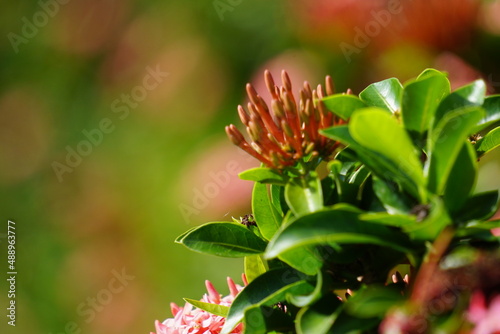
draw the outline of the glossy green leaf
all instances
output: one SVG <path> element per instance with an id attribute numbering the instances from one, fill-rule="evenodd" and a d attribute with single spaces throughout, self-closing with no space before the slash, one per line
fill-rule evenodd
<path id="1" fill-rule="evenodd" d="M 412 226 L 412 225 L 417 224 L 415 216 L 407 214 L 391 214 L 383 212 L 378 213 L 368 213 L 360 215 L 359 218 L 364 221 L 367 221 L 373 223 L 396 227 L 400 228 L 404 228 Z"/>
<path id="2" fill-rule="evenodd" d="M 466 107 L 449 113 L 444 116 L 433 131 L 428 143 L 428 156 L 426 170 L 428 178 L 428 189 L 433 192 L 440 195 L 443 194 L 449 176 L 458 155 L 466 139 L 471 133 L 475 125 L 484 115 L 484 111 L 479 107 Z"/>
<path id="3" fill-rule="evenodd" d="M 317 334 L 325 334 L 330 333 L 330 329 L 337 318 L 342 308 L 342 302 L 332 293 L 326 294 L 314 304 L 309 307 L 302 308 L 297 315 L 297 322 L 296 329 L 298 334 L 308 334 L 312 333 Z"/>
<path id="4" fill-rule="evenodd" d="M 455 215 L 459 220 L 463 222 L 475 220 L 486 220 L 492 217 L 498 209 L 498 205 L 499 195 L 497 190 L 490 191 L 476 194 L 469 198 L 466 203 L 462 206 L 461 210 Z"/>
<path id="5" fill-rule="evenodd" d="M 294 324 L 292 318 L 276 307 L 256 306 L 251 306 L 245 310 L 244 321 L 244 330 L 245 334 L 263 334 L 267 333 L 286 332 L 293 330 Z"/>
<path id="6" fill-rule="evenodd" d="M 287 251 L 298 248 L 310 245 L 327 245 L 332 243 L 345 244 L 362 243 L 379 245 L 389 247 L 402 252 L 409 252 L 407 240 L 405 241 L 404 235 L 391 230 L 384 226 L 363 221 L 358 218 L 359 213 L 342 209 L 342 207 L 334 206 L 332 208 L 306 215 L 297 219 L 291 223 L 282 230 L 271 240 L 265 254 L 265 258 L 273 258 Z"/>
<path id="7" fill-rule="evenodd" d="M 284 203 L 286 205 L 284 198 L 283 191 L 284 193 L 284 187 L 280 185 L 272 184 L 270 186 L 270 192 L 269 190 L 271 202 L 275 208 L 276 209 L 272 211 L 279 217 L 283 217 L 284 212 L 283 207 Z"/>
<path id="8" fill-rule="evenodd" d="M 412 179 L 410 179 L 403 169 L 387 158 L 361 145 L 352 137 L 347 126 L 336 126 L 320 131 L 324 135 L 335 140 L 337 140 L 348 146 L 348 149 L 355 151 L 358 156 L 357 158 L 362 162 L 376 175 L 386 180 L 393 180 L 402 184 L 407 191 L 417 198 L 420 196 L 419 188 Z"/>
<path id="9" fill-rule="evenodd" d="M 500 220 L 493 220 L 484 222 L 486 221 L 474 222 L 473 224 L 469 224 L 464 228 L 469 229 L 471 228 L 478 229 L 488 230 L 500 228 Z"/>
<path id="10" fill-rule="evenodd" d="M 327 108 L 335 114 L 341 118 L 345 120 L 349 119 L 354 111 L 366 107 L 367 105 L 357 97 L 353 95 L 339 94 L 328 96 L 322 100 Z"/>
<path id="11" fill-rule="evenodd" d="M 240 179 L 245 180 L 264 183 L 279 184 L 283 185 L 287 183 L 288 178 L 285 174 L 281 173 L 274 169 L 263 167 L 256 167 L 258 168 L 253 168 L 240 173 L 239 175 Z"/>
<path id="12" fill-rule="evenodd" d="M 243 225 L 228 222 L 212 222 L 196 227 L 185 233 L 175 241 L 182 244 L 191 250 L 203 253 L 225 257 L 242 257 L 250 255 L 262 253 L 266 247 L 266 243 L 249 230 Z"/>
<path id="13" fill-rule="evenodd" d="M 454 91 L 443 99 L 438 108 L 435 115 L 434 124 L 438 124 L 441 119 L 447 114 L 454 110 L 472 106 L 480 106 L 483 104 L 484 98 L 486 91 L 486 85 L 483 80 L 477 80 L 465 86 L 461 87 Z"/>
<path id="14" fill-rule="evenodd" d="M 269 306 L 284 300 L 287 294 L 307 294 L 314 290 L 313 286 L 304 280 L 304 275 L 290 268 L 283 268 L 269 271 L 258 277 L 248 285 L 237 295 L 232 304 L 222 330 L 220 334 L 229 334 L 237 324 L 243 320 L 246 310 L 253 306 L 260 306 L 264 305 Z"/>
<path id="15" fill-rule="evenodd" d="M 395 78 L 390 78 L 370 85 L 359 94 L 361 100 L 369 106 L 379 107 L 380 108 L 394 113 L 401 110 L 401 104 L 403 88 L 400 82 Z"/>
<path id="16" fill-rule="evenodd" d="M 352 316 L 346 312 L 344 307 L 337 317 L 331 329 L 330 328 L 329 334 L 351 334 L 358 333 L 356 334 L 367 333 L 372 333 L 373 331 L 368 332 L 368 330 L 373 330 L 379 324 L 380 320 L 379 318 L 364 318 L 362 319 Z"/>
<path id="17" fill-rule="evenodd" d="M 262 236 L 268 240 L 270 240 L 278 229 L 281 223 L 281 218 L 277 212 L 277 210 L 272 203 L 268 193 L 268 188 L 266 184 L 258 182 L 255 182 L 252 194 L 252 210 L 254 218 Z"/>
<path id="18" fill-rule="evenodd" d="M 288 205 L 294 214 L 294 215 L 298 216 L 319 210 L 323 207 L 323 199 L 321 183 L 319 178 L 315 172 L 309 172 L 308 174 L 303 176 L 292 179 L 285 187 L 285 198 Z"/>
<path id="19" fill-rule="evenodd" d="M 198 308 L 206 311 L 212 314 L 219 316 L 226 317 L 228 313 L 229 309 L 229 307 L 227 306 L 216 304 L 204 302 L 187 298 L 184 298 L 185 301 L 194 306 Z"/>
<path id="20" fill-rule="evenodd" d="M 293 268 L 299 271 L 308 275 L 316 275 L 320 270 L 324 264 L 321 258 L 316 254 L 314 246 L 305 246 L 305 247 L 293 249 L 283 253 L 278 257 L 279 259 Z"/>
<path id="21" fill-rule="evenodd" d="M 307 295 L 305 295 L 289 296 L 288 301 L 294 305 L 298 307 L 304 307 L 309 305 L 321 298 L 322 294 L 324 277 L 323 279 L 323 273 L 319 272 L 317 276 L 317 280 L 316 285 L 314 289 L 311 294 Z"/>
<path id="22" fill-rule="evenodd" d="M 243 325 L 245 329 L 245 334 L 264 334 L 268 333 L 268 330 L 266 324 L 267 319 L 263 313 L 263 310 L 261 306 L 255 305 L 256 306 L 251 306 L 245 310 L 244 315 L 243 321 Z"/>
<path id="23" fill-rule="evenodd" d="M 392 162 L 393 165 L 397 167 L 400 173 L 404 175 L 414 183 L 419 190 L 420 198 L 424 197 L 423 190 L 424 181 L 422 168 L 417 151 L 413 145 L 411 140 L 403 127 L 397 121 L 393 116 L 379 109 L 372 108 L 358 111 L 352 116 L 349 126 L 349 131 L 354 139 L 361 145 L 380 155 L 385 157 Z"/>
<path id="24" fill-rule="evenodd" d="M 500 95 L 492 95 L 485 98 L 482 107 L 486 112 L 485 116 L 478 124 L 474 132 L 478 132 L 500 121 Z"/>
<path id="25" fill-rule="evenodd" d="M 422 80 L 429 77 L 438 75 L 442 76 L 443 75 L 447 77 L 447 74 L 444 72 L 431 68 L 426 68 L 417 78 L 417 80 Z"/>
<path id="26" fill-rule="evenodd" d="M 396 214 L 406 214 L 409 210 L 409 204 L 404 195 L 397 189 L 397 185 L 393 183 L 389 183 L 390 181 L 383 180 L 377 177 L 373 177 L 373 188 L 374 192 L 384 207 L 389 213 Z"/>
<path id="27" fill-rule="evenodd" d="M 267 271 L 266 266 L 260 255 L 252 255 L 250 256 L 246 256 L 244 259 L 244 271 L 248 282 L 250 282 Z"/>
<path id="28" fill-rule="evenodd" d="M 497 127 L 489 132 L 475 144 L 475 148 L 477 152 L 478 157 L 480 157 L 496 148 L 500 146 L 500 127 Z"/>
<path id="29" fill-rule="evenodd" d="M 402 117 L 406 130 L 420 134 L 425 133 L 429 128 L 439 104 L 444 97 L 450 93 L 450 83 L 444 74 L 436 71 L 434 72 L 428 72 L 417 79 L 406 84 L 404 88 L 402 102 Z"/>
<path id="30" fill-rule="evenodd" d="M 469 197 L 475 186 L 478 170 L 476 154 L 473 147 L 470 143 L 465 142 L 462 147 L 452 168 L 445 189 L 443 198 L 446 206 L 450 212 L 455 212 L 460 209 Z"/>
<path id="31" fill-rule="evenodd" d="M 402 302 L 404 298 L 401 294 L 400 288 L 393 286 L 371 285 L 358 290 L 345 304 L 346 312 L 356 317 L 363 318 L 384 317 L 387 311 L 391 308 Z"/>

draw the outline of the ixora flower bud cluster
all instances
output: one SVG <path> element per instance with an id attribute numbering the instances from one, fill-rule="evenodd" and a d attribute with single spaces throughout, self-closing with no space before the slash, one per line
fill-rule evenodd
<path id="1" fill-rule="evenodd" d="M 342 120 L 338 118 L 332 113 L 328 111 L 321 99 L 328 95 L 334 94 L 334 87 L 331 77 L 327 76 L 325 82 L 325 91 L 320 84 L 314 91 L 306 81 L 299 93 L 300 97 L 298 104 L 293 93 L 290 79 L 286 71 L 281 73 L 282 87 L 277 87 L 271 74 L 267 69 L 264 74 L 267 88 L 272 97 L 270 109 L 251 84 L 247 84 L 246 89 L 250 101 L 246 110 L 239 104 L 238 111 L 241 121 L 245 126 L 251 142 L 247 142 L 239 130 L 232 124 L 225 128 L 227 135 L 233 143 L 269 167 L 275 169 L 282 169 L 288 166 L 293 166 L 301 159 L 308 156 L 323 158 L 329 157 L 337 147 L 338 143 L 326 137 L 319 135 L 318 130 L 341 124 Z"/>
<path id="2" fill-rule="evenodd" d="M 155 321 L 156 334 L 215 334 L 220 332 L 225 322 L 225 317 L 211 313 L 199 308 L 194 308 L 192 304 L 186 303 L 183 308 L 171 302 L 171 311 L 174 317 L 166 319 L 163 323 Z M 204 295 L 200 302 L 204 303 L 218 305 L 226 307 L 230 306 L 237 295 L 244 287 L 236 284 L 232 279 L 228 277 L 227 282 L 229 288 L 230 294 L 224 297 L 220 295 L 211 282 L 207 280 L 205 283 L 208 293 Z M 242 333 L 242 326 L 240 323 L 230 334 L 237 334 Z M 247 284 L 245 276 L 243 275 L 245 285 Z"/>
<path id="3" fill-rule="evenodd" d="M 498 212 L 500 195 L 498 191 L 477 192 L 475 185 L 480 173 L 477 159 L 500 147 L 500 95 L 486 96 L 486 83 L 479 79 L 452 92 L 446 73 L 428 68 L 417 77 L 404 83 L 394 77 L 371 84 L 358 94 L 334 94 L 331 80 L 327 77 L 326 92 L 320 87 L 314 91 L 305 84 L 296 103 L 287 73 L 282 74 L 282 87 L 277 87 L 268 71 L 264 74 L 271 97 L 271 109 L 249 84 L 247 90 L 250 100 L 247 109 L 237 108 L 250 138 L 248 142 L 233 124 L 225 130 L 234 143 L 267 166 L 241 172 L 240 178 L 255 182 L 252 194 L 252 212 L 237 220 L 209 222 L 192 228 L 178 237 L 175 241 L 196 252 L 223 257 L 244 259 L 245 286 L 242 291 L 229 280 L 230 296 L 222 298 L 208 282 L 208 294 L 202 301 L 186 299 L 189 305 L 172 307 L 174 318 L 156 324 L 157 334 L 312 333 L 316 334 L 353 332 L 367 334 L 446 333 L 483 334 L 500 333 L 498 314 L 500 307 L 500 236 L 492 232 L 500 227 Z M 327 159 L 331 160 L 319 174 L 318 163 Z"/>

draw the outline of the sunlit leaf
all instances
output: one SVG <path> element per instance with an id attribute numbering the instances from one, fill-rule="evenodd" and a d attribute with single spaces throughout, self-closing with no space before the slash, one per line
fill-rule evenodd
<path id="1" fill-rule="evenodd" d="M 477 152 L 478 157 L 480 157 L 496 148 L 500 146 L 500 127 L 497 127 L 489 132 L 475 144 L 475 148 Z"/>
<path id="2" fill-rule="evenodd" d="M 484 118 L 479 122 L 474 132 L 478 132 L 500 121 L 500 95 L 492 95 L 485 98 L 483 102 L 482 108 L 484 109 L 486 113 Z"/>
<path id="3" fill-rule="evenodd" d="M 390 78 L 370 85 L 359 94 L 361 100 L 365 102 L 369 106 L 379 107 L 380 108 L 394 113 L 401 110 L 401 104 L 403 88 L 400 82 L 395 78 Z"/>
<path id="4" fill-rule="evenodd" d="M 266 266 L 260 255 L 253 255 L 249 256 L 244 257 L 244 268 L 246 277 L 249 283 L 250 282 L 254 280 L 254 279 L 267 271 Z"/>
<path id="5" fill-rule="evenodd" d="M 253 168 L 240 173 L 239 176 L 240 179 L 245 180 L 264 183 L 280 184 L 282 185 L 286 184 L 288 178 L 285 174 L 281 173 L 274 169 L 263 167 L 256 167 L 258 168 Z"/>
<path id="6" fill-rule="evenodd" d="M 219 316 L 226 317 L 228 313 L 230 307 L 222 305 L 204 302 L 187 298 L 184 298 L 185 301 L 194 306 L 198 308 L 206 311 L 212 314 Z"/>
<path id="7" fill-rule="evenodd" d="M 419 158 L 418 153 L 406 131 L 397 121 L 393 116 L 379 109 L 365 109 L 356 112 L 352 117 L 349 126 L 349 131 L 354 139 L 361 145 L 380 155 L 385 157 L 393 163 L 402 174 L 406 175 L 419 189 L 420 198 L 424 196 L 422 190 L 424 183 L 422 167 Z"/>
<path id="8" fill-rule="evenodd" d="M 444 97 L 450 93 L 450 83 L 444 74 L 436 71 L 428 72 L 415 80 L 405 84 L 402 101 L 402 118 L 406 129 L 417 134 L 422 134 L 429 129 L 429 128 L 439 104 Z"/>
<path id="9" fill-rule="evenodd" d="M 328 96 L 322 100 L 327 108 L 335 114 L 341 118 L 345 120 L 349 119 L 354 111 L 366 107 L 367 105 L 357 97 L 353 95 L 339 94 Z"/>
<path id="10" fill-rule="evenodd" d="M 271 239 L 281 224 L 281 218 L 277 212 L 277 210 L 272 203 L 268 193 L 267 185 L 262 183 L 256 182 L 253 189 L 252 196 L 252 211 L 256 222 L 262 236 L 268 240 Z"/>
<path id="11" fill-rule="evenodd" d="M 340 209 L 335 206 L 333 208 L 309 214 L 301 217 L 292 222 L 271 240 L 265 254 L 265 258 L 273 258 L 287 251 L 309 245 L 327 245 L 332 243 L 345 244 L 361 243 L 385 246 L 403 252 L 410 252 L 408 240 L 405 240 L 404 235 L 391 230 L 384 226 L 363 221 L 358 218 L 359 213 Z"/>
<path id="12" fill-rule="evenodd" d="M 473 106 L 481 106 L 483 103 L 486 91 L 486 85 L 483 80 L 477 80 L 467 85 L 462 87 L 461 87 L 454 91 L 443 99 L 438 108 L 435 115 L 434 124 L 438 124 L 441 119 L 448 113 L 461 108 Z"/>
<path id="13" fill-rule="evenodd" d="M 434 129 L 428 143 L 428 157 L 426 171 L 428 174 L 428 189 L 433 192 L 440 195 L 443 194 L 448 178 L 455 163 L 457 157 L 466 139 L 471 133 L 475 125 L 484 115 L 484 111 L 479 107 L 466 107 L 449 113 L 445 115 Z"/>
<path id="14" fill-rule="evenodd" d="M 306 175 L 292 179 L 285 187 L 285 198 L 288 205 L 294 214 L 294 215 L 298 216 L 319 210 L 323 207 L 323 197 L 321 183 L 316 173 L 315 172 L 311 172 Z"/>
<path id="15" fill-rule="evenodd" d="M 196 227 L 181 235 L 176 241 L 194 251 L 214 255 L 225 257 L 242 257 L 250 255 L 262 253 L 266 247 L 266 243 L 249 230 L 243 225 L 228 222 L 212 222 Z"/>

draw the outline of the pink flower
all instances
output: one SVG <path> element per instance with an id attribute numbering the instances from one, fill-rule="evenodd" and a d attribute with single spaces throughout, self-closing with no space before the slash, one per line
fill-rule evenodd
<path id="1" fill-rule="evenodd" d="M 162 323 L 157 320 L 155 323 L 156 330 L 156 334 L 219 334 L 225 322 L 225 318 L 194 307 L 187 302 L 183 308 L 171 302 L 171 310 L 174 318 L 168 318 Z M 230 292 L 228 296 L 222 297 L 209 280 L 205 281 L 205 283 L 208 293 L 204 295 L 201 301 L 225 306 L 230 306 L 236 296 L 244 287 L 236 285 L 232 279 L 228 277 L 227 281 Z M 242 334 L 242 324 L 240 324 L 230 333 L 235 334 Z M 243 280 L 246 286 L 247 282 L 245 276 L 243 274 Z"/>
<path id="2" fill-rule="evenodd" d="M 475 326 L 471 334 L 495 334 L 500 333 L 500 321 L 499 317 L 500 313 L 500 294 L 497 294 L 491 301 L 487 308 L 485 297 L 481 291 L 476 291 L 472 295 L 467 316 L 468 320 L 474 324 Z"/>

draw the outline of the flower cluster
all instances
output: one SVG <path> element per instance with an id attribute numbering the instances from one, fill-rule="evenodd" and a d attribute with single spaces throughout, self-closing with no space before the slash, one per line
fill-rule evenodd
<path id="1" fill-rule="evenodd" d="M 500 314 L 500 293 L 494 296 L 488 306 L 487 305 L 485 295 L 480 291 L 475 291 L 472 295 L 467 315 L 468 320 L 475 325 L 472 334 L 481 334 L 500 333 L 500 322 L 498 318 Z"/>
<path id="2" fill-rule="evenodd" d="M 171 311 L 174 317 L 167 319 L 162 323 L 158 321 L 155 322 L 156 334 L 216 334 L 220 332 L 225 322 L 225 318 L 221 316 L 215 315 L 199 308 L 195 308 L 187 302 L 183 308 L 171 302 Z M 233 280 L 228 277 L 227 281 L 230 292 L 228 296 L 222 297 L 215 288 L 211 282 L 207 280 L 205 283 L 208 293 L 203 295 L 202 302 L 216 304 L 224 306 L 230 306 L 236 296 L 243 288 L 242 286 L 235 284 Z M 240 324 L 230 333 L 235 334 L 242 334 L 242 324 Z M 246 277 L 243 275 L 244 284 L 247 285 Z"/>
<path id="3" fill-rule="evenodd" d="M 282 70 L 282 87 L 277 87 L 271 74 L 266 70 L 264 75 L 267 88 L 272 97 L 270 109 L 251 84 L 247 84 L 246 89 L 250 101 L 246 110 L 239 104 L 238 109 L 239 116 L 251 140 L 249 144 L 239 130 L 232 124 L 225 128 L 228 136 L 233 143 L 272 169 L 282 169 L 288 166 L 293 166 L 302 158 L 308 156 L 325 158 L 331 155 L 339 144 L 332 140 L 318 134 L 318 130 L 342 123 L 343 121 L 327 110 L 321 99 L 326 96 L 334 93 L 333 83 L 330 77 L 326 77 L 326 93 L 320 84 L 314 91 L 306 81 L 300 91 L 300 98 L 298 104 L 293 94 L 290 78 L 286 72 Z"/>

